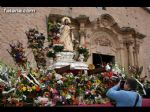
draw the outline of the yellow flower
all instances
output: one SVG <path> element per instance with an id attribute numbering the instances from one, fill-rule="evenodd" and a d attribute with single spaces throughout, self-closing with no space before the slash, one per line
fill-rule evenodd
<path id="1" fill-rule="evenodd" d="M 93 64 L 89 64 L 88 67 L 90 70 L 95 69 L 95 66 Z"/>
<path id="2" fill-rule="evenodd" d="M 99 80 L 95 80 L 96 85 L 97 84 L 100 84 L 102 82 Z"/>
<path id="3" fill-rule="evenodd" d="M 91 93 L 92 95 L 95 94 L 95 90 L 92 90 Z"/>
<path id="4" fill-rule="evenodd" d="M 24 86 L 24 84 L 21 84 L 21 86 Z"/>
<path id="5" fill-rule="evenodd" d="M 28 90 L 27 89 L 25 86 L 21 89 L 24 91 Z"/>
<path id="6" fill-rule="evenodd" d="M 32 90 L 32 88 L 30 87 L 28 87 L 28 91 L 31 92 Z"/>
<path id="7" fill-rule="evenodd" d="M 32 89 L 35 90 L 36 88 L 36 86 L 32 86 Z"/>
<path id="8" fill-rule="evenodd" d="M 35 70 L 33 73 L 32 71 L 32 75 L 36 77 L 39 76 L 37 72 L 36 74 Z"/>

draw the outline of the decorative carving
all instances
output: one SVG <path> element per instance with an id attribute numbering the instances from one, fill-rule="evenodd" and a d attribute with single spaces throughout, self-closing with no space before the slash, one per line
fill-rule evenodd
<path id="1" fill-rule="evenodd" d="M 111 18 L 113 17 L 108 14 L 104 14 L 102 15 L 101 16 L 101 23 L 105 26 L 103 27 L 112 26 L 115 22 L 113 18 Z"/>
<path id="2" fill-rule="evenodd" d="M 87 24 L 85 23 L 90 22 L 89 19 L 90 18 L 85 15 L 80 15 L 75 19 L 77 19 L 79 23 L 84 23 Z"/>
<path id="3" fill-rule="evenodd" d="M 127 48 L 133 44 L 133 41 L 129 41 L 131 40 L 127 41 L 124 41 L 124 43 L 127 47 Z"/>
<path id="4" fill-rule="evenodd" d="M 93 41 L 95 41 L 96 45 L 107 46 L 113 47 L 112 46 L 112 45 L 111 41 L 107 38 L 97 38 Z"/>

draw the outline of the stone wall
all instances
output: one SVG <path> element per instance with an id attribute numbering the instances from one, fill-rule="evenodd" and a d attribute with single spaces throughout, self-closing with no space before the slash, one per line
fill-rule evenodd
<path id="1" fill-rule="evenodd" d="M 139 7 L 106 7 L 106 10 L 102 10 L 101 6 L 100 8 L 92 7 L 71 7 L 73 8 L 65 7 L 25 7 L 27 8 L 19 7 L 12 8 L 10 7 L 6 7 L 6 9 L 34 9 L 37 12 L 29 13 L 6 13 L 6 10 L 4 11 L 5 7 L 0 7 L 0 56 L 0 60 L 1 60 L 6 63 L 14 66 L 14 64 L 13 60 L 10 56 L 6 49 L 10 49 L 8 43 L 13 40 L 20 40 L 26 48 L 27 44 L 27 39 L 25 33 L 25 31 L 29 29 L 30 28 L 34 27 L 38 28 L 39 31 L 44 33 L 45 36 L 47 36 L 46 21 L 46 17 L 50 14 L 59 14 L 64 15 L 71 16 L 74 18 L 80 15 L 84 15 L 89 16 L 91 22 L 92 21 L 93 21 L 99 16 L 106 13 L 111 15 L 119 25 L 121 27 L 129 27 L 134 28 L 139 32 L 145 35 L 146 35 L 146 37 L 140 49 L 141 55 L 140 57 L 141 63 L 139 64 L 144 65 L 144 69 L 145 73 L 143 71 L 143 75 L 148 73 L 147 67 L 150 65 L 150 52 L 149 48 L 150 40 L 150 30 L 149 32 L 150 26 L 150 14 L 141 8 Z M 34 63 L 35 63 L 34 60 L 33 55 L 30 49 L 26 49 L 27 55 L 29 52 L 28 59 L 28 60 Z"/>

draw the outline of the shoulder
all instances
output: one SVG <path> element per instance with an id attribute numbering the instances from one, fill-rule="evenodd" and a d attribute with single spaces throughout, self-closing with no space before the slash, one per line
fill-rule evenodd
<path id="1" fill-rule="evenodd" d="M 124 90 L 120 90 L 117 92 L 123 95 L 136 94 L 133 92 Z"/>
<path id="2" fill-rule="evenodd" d="M 123 90 L 122 90 L 117 91 L 123 94 L 128 94 L 130 92 Z"/>

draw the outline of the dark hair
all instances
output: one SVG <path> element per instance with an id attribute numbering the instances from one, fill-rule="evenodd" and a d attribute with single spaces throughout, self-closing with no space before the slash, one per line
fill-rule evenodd
<path id="1" fill-rule="evenodd" d="M 131 90 L 136 90 L 137 86 L 137 81 L 136 80 L 132 78 L 128 78 L 126 82 L 129 86 Z"/>

